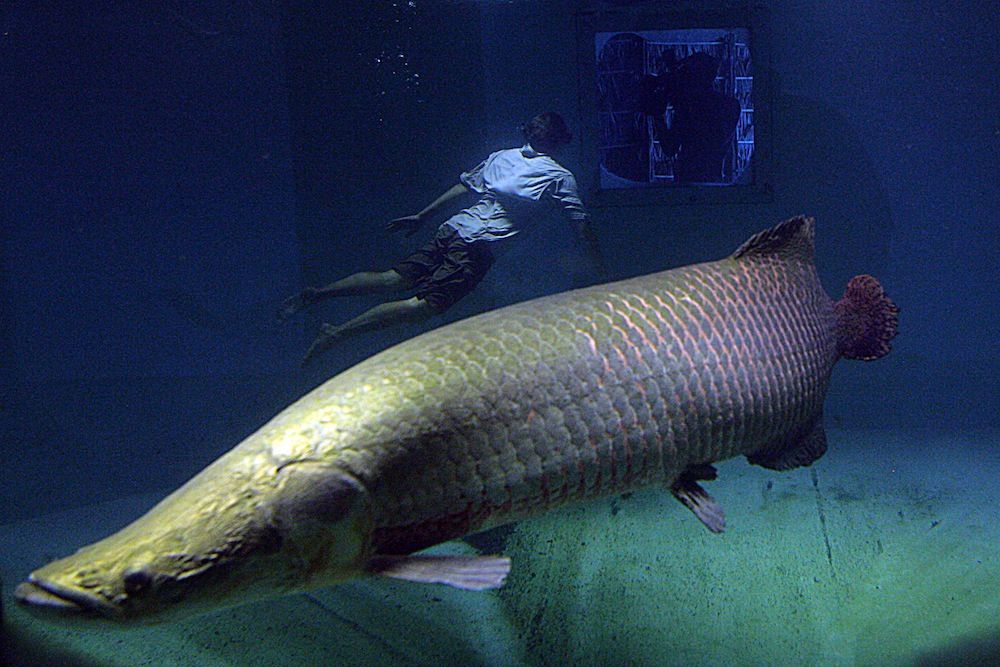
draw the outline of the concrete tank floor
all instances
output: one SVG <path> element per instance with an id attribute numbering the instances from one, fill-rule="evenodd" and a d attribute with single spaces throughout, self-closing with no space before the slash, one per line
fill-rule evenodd
<path id="1" fill-rule="evenodd" d="M 719 480 L 705 485 L 727 511 L 727 532 L 713 536 L 664 490 L 651 489 L 551 512 L 490 535 L 514 561 L 506 588 L 486 595 L 380 579 L 360 580 L 334 588 L 236 608 L 174 624 L 131 629 L 102 626 L 84 630 L 50 625 L 27 614 L 10 599 L 14 585 L 34 567 L 107 534 L 139 515 L 161 496 L 141 496 L 38 518 L 0 528 L 0 570 L 4 595 L 3 665 L 183 666 L 344 664 L 349 665 L 1000 665 L 1000 433 L 966 435 L 830 430 L 828 453 L 814 467 L 781 473 L 756 468 L 739 459 L 719 464 Z M 452 543 L 439 549 L 472 551 L 468 544 Z"/>

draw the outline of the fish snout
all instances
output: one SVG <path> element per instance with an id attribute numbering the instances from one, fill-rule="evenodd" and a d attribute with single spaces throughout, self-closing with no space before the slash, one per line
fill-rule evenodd
<path id="1" fill-rule="evenodd" d="M 14 597 L 17 602 L 30 610 L 49 615 L 77 616 L 82 615 L 115 618 L 121 614 L 119 609 L 98 595 L 80 589 L 68 587 L 29 574 L 28 580 L 19 584 L 14 591 Z"/>

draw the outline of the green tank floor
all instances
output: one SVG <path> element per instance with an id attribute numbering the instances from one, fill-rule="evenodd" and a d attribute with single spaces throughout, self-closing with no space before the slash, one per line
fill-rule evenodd
<path id="1" fill-rule="evenodd" d="M 92 506 L 6 526 L 0 532 L 0 577 L 4 581 L 6 664 L 214 666 L 319 664 L 396 665 L 931 665 L 1000 664 L 1000 524 L 993 515 L 1000 504 L 1000 433 L 961 436 L 830 430 L 830 451 L 814 467 L 781 473 L 755 468 L 740 459 L 719 464 L 719 480 L 705 485 L 727 511 L 727 532 L 713 536 L 665 490 L 654 489 L 563 509 L 518 524 L 505 536 L 514 567 L 505 589 L 481 594 L 380 579 L 361 580 L 331 589 L 228 610 L 179 623 L 126 630 L 108 626 L 82 631 L 38 621 L 10 601 L 12 587 L 37 563 L 68 552 L 135 517 L 159 498 L 146 496 Z M 467 544 L 452 543 L 441 550 L 470 550 Z"/>

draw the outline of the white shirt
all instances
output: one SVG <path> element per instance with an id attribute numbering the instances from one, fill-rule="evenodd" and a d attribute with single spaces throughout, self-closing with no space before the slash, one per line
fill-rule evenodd
<path id="1" fill-rule="evenodd" d="M 575 221 L 585 220 L 588 216 L 579 197 L 576 181 L 572 173 L 548 155 L 537 152 L 526 143 L 523 147 L 503 150 L 493 153 L 473 169 L 460 175 L 461 182 L 471 190 L 481 195 L 478 202 L 454 215 L 444 223 L 454 228 L 462 238 L 468 241 L 488 240 L 493 241 L 511 237 L 520 231 L 520 224 L 529 214 L 526 210 L 543 200 L 554 201 L 569 218 Z"/>

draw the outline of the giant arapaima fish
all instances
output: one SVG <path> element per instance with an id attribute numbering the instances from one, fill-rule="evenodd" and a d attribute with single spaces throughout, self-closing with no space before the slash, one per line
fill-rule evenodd
<path id="1" fill-rule="evenodd" d="M 139 519 L 113 535 L 36 570 L 15 591 L 20 603 L 56 614 L 121 621 L 162 620 L 329 585 L 367 574 L 480 589 L 501 586 L 511 563 L 502 556 L 438 556 L 415 554 L 426 547 L 575 501 L 658 483 L 669 489 L 714 532 L 724 528 L 723 512 L 697 482 L 715 477 L 711 463 L 742 455 L 755 464 L 778 470 L 808 465 L 824 454 L 823 401 L 837 359 L 875 359 L 886 354 L 896 330 L 897 309 L 870 275 L 852 278 L 842 299 L 832 302 L 820 285 L 814 263 L 814 221 L 799 216 L 755 235 L 725 259 L 540 298 L 459 321 L 405 341 L 341 373 L 298 400 Z"/>

